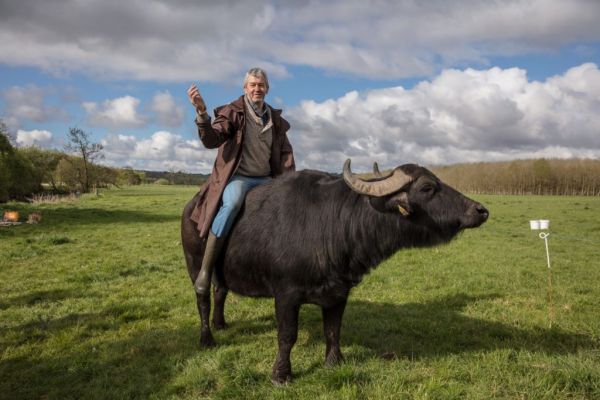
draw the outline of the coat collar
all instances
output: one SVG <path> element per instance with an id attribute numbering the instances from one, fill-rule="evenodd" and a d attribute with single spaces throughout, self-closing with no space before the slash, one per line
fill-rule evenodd
<path id="1" fill-rule="evenodd" d="M 244 94 L 237 99 L 230 103 L 235 112 L 242 113 L 244 112 Z M 267 107 L 269 107 L 273 116 L 277 116 L 278 117 L 281 115 L 282 111 L 281 109 L 275 109 L 272 107 L 267 103 L 266 102 Z"/>

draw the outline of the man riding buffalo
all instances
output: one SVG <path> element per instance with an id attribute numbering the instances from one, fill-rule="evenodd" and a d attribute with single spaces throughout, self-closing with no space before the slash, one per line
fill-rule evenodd
<path id="1" fill-rule="evenodd" d="M 285 172 L 296 170 L 292 148 L 286 133 L 291 126 L 281 115 L 281 110 L 274 109 L 264 101 L 269 89 L 269 84 L 266 72 L 259 68 L 252 68 L 246 74 L 243 86 L 244 94 L 229 104 L 214 109 L 214 122 L 207 113 L 205 103 L 196 85 L 192 85 L 188 90 L 188 96 L 197 113 L 196 122 L 200 139 L 207 149 L 219 148 L 210 177 L 202 189 L 190 219 L 197 223 L 199 234 L 206 242 L 201 268 L 194 284 L 195 291 L 202 296 L 209 295 L 210 281 L 215 263 L 219 256 L 224 241 L 243 203 L 247 192 L 254 187 L 266 183 L 272 178 Z"/>

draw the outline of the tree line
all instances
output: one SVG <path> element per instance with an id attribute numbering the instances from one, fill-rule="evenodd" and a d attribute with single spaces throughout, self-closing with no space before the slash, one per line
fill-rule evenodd
<path id="1" fill-rule="evenodd" d="M 476 194 L 525 195 L 567 195 L 596 196 L 600 195 L 600 160 L 592 159 L 543 159 L 518 160 L 506 162 L 487 162 L 463 164 L 431 168 L 434 173 L 442 180 L 462 192 Z"/>
<path id="2" fill-rule="evenodd" d="M 191 173 L 180 171 L 171 170 L 167 171 L 154 171 L 140 170 L 138 171 L 144 174 L 146 183 L 170 184 L 173 185 L 193 185 L 200 186 L 205 182 L 209 175 L 197 173 Z"/>

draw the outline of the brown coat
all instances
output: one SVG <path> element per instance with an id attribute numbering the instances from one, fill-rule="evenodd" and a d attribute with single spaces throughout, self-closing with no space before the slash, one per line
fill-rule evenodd
<path id="1" fill-rule="evenodd" d="M 200 139 L 206 148 L 218 148 L 218 152 L 211 175 L 201 189 L 195 208 L 190 219 L 197 223 L 200 237 L 205 238 L 208 234 L 214 218 L 219 208 L 222 194 L 227 183 L 237 168 L 242 151 L 243 137 L 245 123 L 244 98 L 242 96 L 230 104 L 219 107 L 214 110 L 215 118 L 213 122 L 197 122 Z M 289 123 L 281 116 L 281 110 L 270 108 L 273 121 L 273 136 L 270 161 L 271 171 L 271 176 L 275 177 L 286 171 L 295 170 L 295 165 L 292 148 L 286 134 L 290 127 Z"/>

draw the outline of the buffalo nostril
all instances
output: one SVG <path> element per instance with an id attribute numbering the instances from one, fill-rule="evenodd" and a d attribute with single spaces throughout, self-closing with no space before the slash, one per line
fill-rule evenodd
<path id="1" fill-rule="evenodd" d="M 476 207 L 477 212 L 484 218 L 487 219 L 489 216 L 489 212 L 483 205 L 479 204 Z"/>

